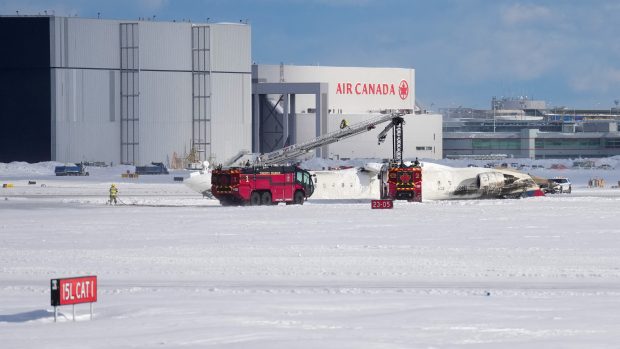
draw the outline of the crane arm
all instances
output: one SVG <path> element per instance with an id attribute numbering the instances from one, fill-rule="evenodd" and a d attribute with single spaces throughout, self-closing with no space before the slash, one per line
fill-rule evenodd
<path id="1" fill-rule="evenodd" d="M 402 164 L 403 162 L 402 156 L 404 144 L 403 137 L 403 127 L 404 119 L 400 115 L 392 118 L 391 122 L 379 133 L 378 138 L 378 144 L 380 144 L 386 139 L 388 131 L 393 130 L 393 156 L 392 161 L 396 163 Z"/>
<path id="2" fill-rule="evenodd" d="M 403 113 L 391 113 L 389 114 L 382 114 L 365 121 L 353 125 L 347 126 L 342 129 L 317 137 L 309 141 L 296 144 L 268 153 L 260 155 L 255 162 L 255 164 L 269 165 L 283 162 L 283 161 L 294 158 L 309 152 L 314 149 L 326 145 L 372 130 L 379 124 L 398 118 L 402 119 Z"/>
<path id="3" fill-rule="evenodd" d="M 377 137 L 378 139 L 378 145 L 385 141 L 387 134 L 394 126 L 395 124 L 392 122 L 391 122 L 383 129 L 385 130 L 381 131 Z"/>

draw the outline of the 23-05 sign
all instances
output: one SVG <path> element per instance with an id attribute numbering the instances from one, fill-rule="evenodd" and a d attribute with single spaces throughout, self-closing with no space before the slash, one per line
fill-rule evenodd
<path id="1" fill-rule="evenodd" d="M 53 306 L 68 305 L 82 303 L 92 303 L 97 301 L 97 276 L 84 276 L 82 277 L 55 279 L 51 279 L 50 283 L 51 289 L 51 305 Z"/>
<path id="2" fill-rule="evenodd" d="M 374 209 L 392 209 L 393 207 L 393 201 L 391 200 L 372 200 L 371 203 L 371 208 Z"/>

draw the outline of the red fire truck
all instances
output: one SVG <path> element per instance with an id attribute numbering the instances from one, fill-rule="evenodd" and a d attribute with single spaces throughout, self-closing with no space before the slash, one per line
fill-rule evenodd
<path id="1" fill-rule="evenodd" d="M 422 171 L 421 167 L 415 165 L 409 166 L 402 164 L 389 164 L 384 166 L 379 175 L 381 186 L 381 199 L 402 200 L 421 202 L 422 196 Z"/>
<path id="2" fill-rule="evenodd" d="M 378 136 L 378 140 L 379 144 L 384 141 L 389 130 L 393 130 L 393 157 L 391 161 L 383 166 L 379 174 L 380 183 L 380 199 L 403 200 L 422 202 L 422 169 L 417 159 L 412 165 L 406 165 L 403 161 L 403 129 L 404 119 L 399 116 L 393 118 L 390 123 Z"/>
<path id="3" fill-rule="evenodd" d="M 247 167 L 236 167 L 224 169 L 216 169 L 212 171 L 211 190 L 212 194 L 225 206 L 234 205 L 272 205 L 281 202 L 288 204 L 302 204 L 314 192 L 314 184 L 309 172 L 296 166 L 249 166 Z"/>

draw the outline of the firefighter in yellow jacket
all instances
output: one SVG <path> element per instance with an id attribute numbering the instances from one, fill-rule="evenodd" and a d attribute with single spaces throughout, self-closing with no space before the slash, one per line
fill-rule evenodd
<path id="1" fill-rule="evenodd" d="M 117 204 L 118 190 L 114 183 L 112 184 L 109 190 L 109 204 L 112 205 L 112 202 L 115 206 Z"/>

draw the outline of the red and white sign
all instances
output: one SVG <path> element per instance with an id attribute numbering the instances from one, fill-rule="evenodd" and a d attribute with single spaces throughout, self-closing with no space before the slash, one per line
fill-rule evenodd
<path id="1" fill-rule="evenodd" d="M 92 303 L 97 301 L 97 276 L 86 276 L 81 277 L 58 279 L 51 279 L 51 298 L 52 306 L 67 305 L 82 303 Z"/>
<path id="2" fill-rule="evenodd" d="M 401 99 L 404 100 L 409 96 L 409 86 L 407 81 L 403 79 L 397 86 L 393 83 L 384 83 L 362 82 L 341 82 L 337 83 L 336 90 L 336 95 L 394 95 L 398 94 Z"/>
<path id="3" fill-rule="evenodd" d="M 409 91 L 409 87 L 407 81 L 403 79 L 400 83 L 399 86 L 399 95 L 402 100 L 404 100 L 408 97 Z"/>
<path id="4" fill-rule="evenodd" d="M 391 200 L 371 200 L 371 208 L 374 209 L 392 209 L 393 207 L 393 201 Z"/>

